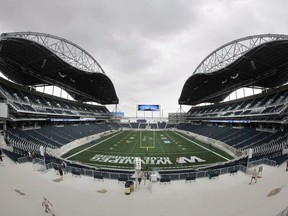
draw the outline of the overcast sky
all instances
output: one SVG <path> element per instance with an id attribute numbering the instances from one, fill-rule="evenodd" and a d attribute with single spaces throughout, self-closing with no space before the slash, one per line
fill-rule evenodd
<path id="1" fill-rule="evenodd" d="M 178 100 L 185 82 L 204 58 L 220 46 L 230 41 L 251 35 L 271 33 L 288 34 L 288 0 L 282 0 L 158 0 L 50 0 L 46 1 L 34 0 L 11 0 L 1 1 L 0 12 L 0 32 L 32 31 L 52 34 L 70 40 L 86 50 L 97 60 L 113 83 L 120 101 L 118 107 L 127 116 L 136 116 L 136 104 L 159 104 L 165 118 L 169 113 L 179 111 Z M 154 117 L 160 116 L 160 112 L 153 112 Z M 138 112 L 138 116 L 142 117 L 144 113 Z M 114 106 L 109 106 L 109 111 L 113 110 Z M 183 107 L 186 112 L 189 107 Z M 150 115 L 146 112 L 146 116 Z"/>

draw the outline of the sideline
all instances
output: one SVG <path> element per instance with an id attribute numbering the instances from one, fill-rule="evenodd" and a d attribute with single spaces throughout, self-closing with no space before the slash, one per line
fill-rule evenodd
<path id="1" fill-rule="evenodd" d="M 63 159 L 69 160 L 68 159 L 77 155 L 85 151 L 98 145 L 105 141 L 110 139 L 122 133 L 124 131 L 119 132 L 121 133 L 117 133 L 115 134 L 110 137 L 108 137 L 108 138 L 101 141 L 95 145 L 93 145 L 82 150 L 73 154 L 74 155 L 71 155 Z"/>
<path id="2" fill-rule="evenodd" d="M 228 161 L 231 160 L 221 155 L 220 154 L 213 151 L 212 150 L 205 147 L 186 137 L 181 134 L 181 133 L 173 131 L 175 133 L 183 138 L 204 149 L 211 152 L 212 153 Z"/>

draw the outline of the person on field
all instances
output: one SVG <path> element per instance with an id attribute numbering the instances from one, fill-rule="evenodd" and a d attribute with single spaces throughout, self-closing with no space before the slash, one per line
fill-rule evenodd
<path id="1" fill-rule="evenodd" d="M 256 168 L 253 170 L 253 171 L 250 183 L 248 184 L 252 184 L 253 179 L 254 180 L 256 184 L 257 182 L 257 178 L 258 176 Z"/>
<path id="2" fill-rule="evenodd" d="M 44 206 L 45 210 L 46 213 L 50 213 L 49 212 L 54 216 L 55 216 L 52 212 L 50 208 L 50 206 L 53 207 L 52 203 L 45 197 L 44 198 L 44 199 L 42 203 L 42 206 Z"/>

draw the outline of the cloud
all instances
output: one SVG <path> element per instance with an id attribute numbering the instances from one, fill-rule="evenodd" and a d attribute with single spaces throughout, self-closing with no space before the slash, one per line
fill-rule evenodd
<path id="1" fill-rule="evenodd" d="M 47 33 L 62 37 L 77 44 L 91 54 L 100 64 L 113 82 L 120 101 L 118 108 L 128 116 L 135 116 L 137 104 L 141 103 L 160 104 L 165 116 L 170 112 L 175 112 L 179 110 L 178 100 L 185 82 L 204 58 L 217 48 L 233 40 L 249 35 L 269 33 L 287 33 L 287 27 L 288 15 L 286 11 L 288 4 L 287 0 L 278 0 L 273 2 L 266 0 L 205 0 L 201 1 L 181 0 L 146 0 L 142 1 L 128 0 L 84 0 L 80 1 L 62 0 L 41 1 L 35 0 L 9 0 L 1 3 L 0 14 L 0 32 L 23 31 L 33 31 Z"/>

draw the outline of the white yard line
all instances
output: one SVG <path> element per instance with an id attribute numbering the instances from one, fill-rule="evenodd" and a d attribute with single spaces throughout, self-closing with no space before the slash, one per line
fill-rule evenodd
<path id="1" fill-rule="evenodd" d="M 156 139 L 155 141 L 156 137 L 155 139 L 156 135 L 154 130 L 153 132 L 153 138 L 152 136 L 153 141 L 153 143 L 152 141 L 153 146 L 143 146 L 142 143 L 143 143 L 142 140 L 142 131 L 140 131 L 140 148 L 147 148 L 145 149 L 150 148 L 155 148 L 156 144 Z M 147 136 L 148 138 L 150 137 L 148 136 Z M 145 135 L 144 136 L 145 138 Z"/>
<path id="2" fill-rule="evenodd" d="M 67 159 L 68 161 L 68 159 L 77 155 L 91 148 L 95 147 L 95 146 L 100 144 L 105 141 L 111 139 L 111 138 L 116 136 L 117 135 L 121 134 L 122 132 L 121 133 L 117 133 L 114 135 L 108 138 L 103 140 L 96 144 L 86 148 L 74 154 L 69 156 L 66 158 L 64 159 Z"/>
<path id="3" fill-rule="evenodd" d="M 203 146 L 193 141 L 179 133 L 173 132 L 175 133 L 179 136 L 185 139 L 202 148 L 228 161 L 231 160 L 215 152 L 210 149 Z M 73 157 L 85 151 L 89 150 L 89 149 L 94 147 L 96 145 L 92 145 L 92 146 L 86 148 L 74 154 L 69 156 L 66 158 L 64 159 L 68 159 Z M 103 140 L 96 144 L 97 145 L 101 144 L 101 143 L 110 139 L 122 133 L 116 133 L 116 134 L 108 138 Z M 140 144 L 141 142 L 142 144 L 141 139 L 141 130 L 140 132 Z M 154 135 L 155 137 L 155 133 L 154 131 Z M 154 137 L 154 141 L 155 143 L 155 139 Z M 140 146 L 142 149 L 141 145 L 141 143 Z M 150 148 L 152 147 L 147 147 Z M 154 147 L 155 149 L 155 146 Z"/>
<path id="4" fill-rule="evenodd" d="M 189 141 L 206 150 L 209 151 L 214 154 L 228 161 L 231 160 L 227 158 L 209 149 L 193 141 L 179 133 L 176 133 L 176 134 Z"/>

